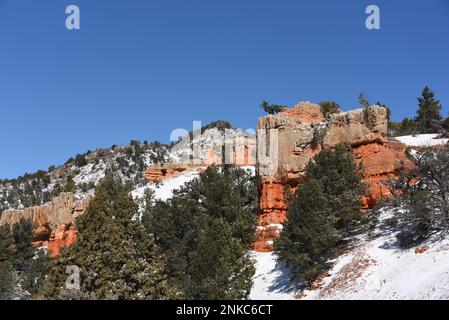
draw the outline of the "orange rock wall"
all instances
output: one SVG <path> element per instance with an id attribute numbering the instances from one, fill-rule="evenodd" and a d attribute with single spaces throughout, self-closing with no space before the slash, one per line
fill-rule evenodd
<path id="1" fill-rule="evenodd" d="M 49 254 L 53 257 L 58 255 L 61 248 L 66 247 L 72 244 L 76 241 L 77 230 L 74 224 L 76 217 L 84 213 L 93 196 L 88 196 L 84 199 L 76 202 L 73 193 L 61 193 L 61 195 L 50 202 L 43 205 L 24 209 L 25 210 L 5 210 L 2 214 L 0 221 L 0 225 L 7 224 L 11 226 L 19 222 L 22 217 L 33 222 L 33 245 L 37 247 L 47 247 Z"/>
<path id="2" fill-rule="evenodd" d="M 406 146 L 397 141 L 389 141 L 387 137 L 387 128 L 386 109 L 377 106 L 373 107 L 375 122 L 370 126 L 364 123 L 363 110 L 359 109 L 339 114 L 331 115 L 330 120 L 324 123 L 324 117 L 320 112 L 320 106 L 307 102 L 303 102 L 292 108 L 272 117 L 272 115 L 259 119 L 258 130 L 278 129 L 278 167 L 275 173 L 267 174 L 262 162 L 258 161 L 258 171 L 260 179 L 259 192 L 259 225 L 257 233 L 258 238 L 253 247 L 257 251 L 273 251 L 272 241 L 277 238 L 282 227 L 281 223 L 287 218 L 287 205 L 285 199 L 284 191 L 287 185 L 293 193 L 297 184 L 305 175 L 305 167 L 312 157 L 321 150 L 320 146 L 312 146 L 313 131 L 318 127 L 326 126 L 326 134 L 322 142 L 321 146 L 325 148 L 331 148 L 340 143 L 344 143 L 352 146 L 356 163 L 363 162 L 365 170 L 365 179 L 371 186 L 370 195 L 363 198 L 363 208 L 372 208 L 378 199 L 390 195 L 390 191 L 385 185 L 385 181 L 395 178 L 400 171 L 412 168 L 414 164 L 405 154 Z"/>

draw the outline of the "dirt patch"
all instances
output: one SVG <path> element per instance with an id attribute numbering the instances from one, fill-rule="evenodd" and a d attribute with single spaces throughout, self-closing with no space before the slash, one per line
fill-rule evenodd
<path id="1" fill-rule="evenodd" d="M 362 276 L 364 272 L 368 267 L 376 264 L 377 262 L 368 255 L 365 250 L 361 249 L 356 249 L 353 256 L 352 260 L 337 272 L 334 276 L 330 283 L 321 290 L 318 297 L 322 299 L 331 296 L 340 292 L 351 290 L 356 290 L 355 284 L 356 280 Z"/>

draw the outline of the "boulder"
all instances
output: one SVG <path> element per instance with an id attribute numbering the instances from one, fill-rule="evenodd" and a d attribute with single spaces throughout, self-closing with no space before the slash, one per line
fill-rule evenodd
<path id="1" fill-rule="evenodd" d="M 429 250 L 431 248 L 427 245 L 423 245 L 425 246 L 415 248 L 415 254 L 421 254 Z"/>

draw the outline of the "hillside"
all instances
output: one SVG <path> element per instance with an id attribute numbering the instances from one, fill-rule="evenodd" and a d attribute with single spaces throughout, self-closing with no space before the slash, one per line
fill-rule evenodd
<path id="1" fill-rule="evenodd" d="M 279 262 L 275 253 L 250 251 L 250 255 L 256 267 L 250 299 L 448 299 L 449 282 L 446 278 L 449 271 L 449 240 L 433 238 L 416 248 L 400 249 L 396 241 L 397 230 L 389 227 L 389 221 L 400 208 L 385 208 L 380 211 L 379 223 L 376 229 L 356 237 L 345 252 L 332 261 L 332 267 L 314 286 L 313 290 L 300 291 L 291 283 L 289 269 Z M 225 124 L 218 122 L 219 127 L 211 126 L 202 129 L 202 135 L 195 141 L 201 147 L 195 151 L 191 140 L 185 139 L 173 145 L 132 141 L 128 146 L 114 146 L 108 149 L 100 149 L 76 156 L 62 165 L 14 179 L 0 181 L 0 195 L 1 211 L 8 209 L 20 210 L 57 201 L 59 196 L 68 197 L 73 194 L 75 202 L 88 198 L 94 193 L 95 187 L 103 177 L 111 173 L 132 186 L 131 195 L 138 205 L 140 215 L 145 207 L 145 195 L 147 190 L 153 191 L 154 199 L 165 201 L 172 197 L 174 191 L 200 175 L 208 166 L 223 156 L 210 150 L 219 150 L 224 136 L 224 129 L 228 129 L 228 138 L 232 140 L 254 136 L 229 127 Z M 175 175 L 153 183 L 147 183 L 143 174 L 148 167 L 167 163 L 174 164 L 193 159 L 192 157 L 203 159 L 203 163 L 186 167 Z M 403 136 L 393 139 L 387 143 L 393 145 L 396 140 L 408 146 L 410 154 L 417 156 L 422 148 L 448 143 L 448 139 L 439 139 L 437 134 L 422 134 L 414 136 Z M 267 230 L 275 229 L 276 233 L 282 230 L 282 224 L 265 221 L 262 216 L 259 222 L 258 232 L 264 235 L 263 241 L 272 249 L 274 236 L 266 237 Z M 244 165 L 243 168 L 255 176 L 257 171 L 255 165 Z M 377 146 L 377 136 L 373 140 L 380 152 L 376 159 L 381 159 L 385 150 Z M 352 117 L 352 113 L 345 113 L 338 117 Z M 272 125 L 275 118 L 269 117 Z M 249 152 L 245 160 L 249 159 Z"/>
<path id="2" fill-rule="evenodd" d="M 0 212 L 7 209 L 21 209 L 41 205 L 50 201 L 65 191 L 74 192 L 78 198 L 82 198 L 88 193 L 93 193 L 95 186 L 107 173 L 113 173 L 124 181 L 131 183 L 137 187 L 144 185 L 145 181 L 142 173 L 149 165 L 160 162 L 167 162 L 170 146 L 155 142 L 151 143 L 132 141 L 128 146 L 113 146 L 107 149 L 100 149 L 93 151 L 89 151 L 71 158 L 63 165 L 50 167 L 47 171 L 40 171 L 13 179 L 0 180 Z"/>
<path id="3" fill-rule="evenodd" d="M 277 263 L 275 254 L 271 252 L 267 253 L 254 253 L 257 268 L 251 299 L 328 299 L 332 300 L 345 299 L 448 299 L 449 281 L 449 240 L 435 237 L 417 247 L 408 249 L 399 249 L 396 238 L 397 230 L 390 228 L 388 223 L 389 219 L 395 215 L 397 208 L 382 210 L 379 219 L 379 226 L 372 232 L 360 235 L 352 244 L 350 250 L 332 261 L 333 266 L 326 277 L 316 283 L 314 290 L 298 291 L 289 283 L 289 271 L 281 264 Z M 413 136 L 403 136 L 396 139 L 408 144 L 412 148 L 438 145 L 447 143 L 448 139 L 436 139 L 438 135 L 434 134 L 425 134 Z"/>

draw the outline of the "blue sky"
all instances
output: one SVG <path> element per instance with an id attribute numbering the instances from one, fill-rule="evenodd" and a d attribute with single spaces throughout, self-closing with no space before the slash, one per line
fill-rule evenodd
<path id="1" fill-rule="evenodd" d="M 414 115 L 417 105 L 416 98 L 425 85 L 429 85 L 443 104 L 444 116 L 449 113 L 449 0 L 416 1 L 296 0 L 153 0 L 149 1 L 129 0 L 45 0 L 0 0 L 0 107 L 2 118 L 0 129 L 0 178 L 12 177 L 62 163 L 71 156 L 95 148 L 128 143 L 130 139 L 168 141 L 171 130 L 178 128 L 191 129 L 193 120 L 200 120 L 204 123 L 219 119 L 225 119 L 244 129 L 255 127 L 258 116 L 262 114 L 258 107 L 262 100 L 290 105 L 303 100 L 318 102 L 322 100 L 336 100 L 346 109 L 357 107 L 357 95 L 363 90 L 371 102 L 382 101 L 392 107 L 394 120 Z M 68 31 L 65 27 L 65 7 L 76 3 L 81 9 L 81 31 Z M 381 30 L 368 31 L 365 27 L 365 7 L 370 4 L 379 5 L 381 12 Z"/>

